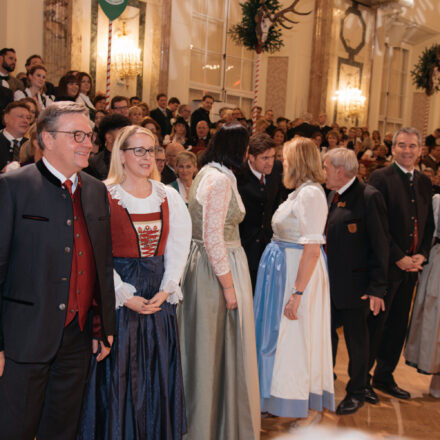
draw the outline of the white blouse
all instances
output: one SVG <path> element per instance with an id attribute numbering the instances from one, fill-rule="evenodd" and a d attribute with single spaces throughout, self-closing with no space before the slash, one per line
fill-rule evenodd
<path id="1" fill-rule="evenodd" d="M 324 232 L 328 211 L 327 203 L 324 191 L 320 185 L 311 181 L 307 181 L 290 194 L 287 200 L 279 206 L 272 219 L 272 227 L 274 234 L 274 239 L 282 241 L 292 242 L 300 244 L 325 244 Z"/>
<path id="2" fill-rule="evenodd" d="M 36 98 L 39 104 L 41 109 L 45 109 L 48 106 L 53 103 L 53 99 L 45 94 L 37 93 Z M 26 88 L 24 91 L 20 90 L 15 91 L 14 94 L 14 101 L 18 101 L 27 97 L 31 97 L 31 98 L 35 99 L 32 95 L 32 94 L 29 88 Z"/>
<path id="3" fill-rule="evenodd" d="M 166 302 L 177 304 L 183 297 L 181 289 L 179 285 L 186 263 L 189 252 L 192 232 L 191 218 L 184 202 L 176 190 L 157 181 L 149 180 L 152 184 L 152 192 L 147 198 L 138 198 L 128 193 L 119 185 L 112 185 L 108 189 L 113 199 L 119 200 L 119 204 L 131 214 L 142 214 L 159 212 L 163 201 L 167 198 L 169 209 L 169 232 L 164 254 L 164 261 L 165 269 L 160 290 L 170 294 Z M 123 282 L 118 273 L 114 269 L 114 279 L 116 299 L 116 308 L 121 307 L 136 291 L 135 287 L 128 283 Z"/>

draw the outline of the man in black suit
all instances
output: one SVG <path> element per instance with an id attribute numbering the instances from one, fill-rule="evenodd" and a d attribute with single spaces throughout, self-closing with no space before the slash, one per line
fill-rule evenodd
<path id="1" fill-rule="evenodd" d="M 324 167 L 326 175 L 326 187 L 332 190 L 329 195 L 329 212 L 326 230 L 328 266 L 329 270 L 331 302 L 333 359 L 335 363 L 338 341 L 337 328 L 342 325 L 349 357 L 349 381 L 346 388 L 346 396 L 335 411 L 340 415 L 354 413 L 362 406 L 365 400 L 371 403 L 377 403 L 377 396 L 367 386 L 369 355 L 369 339 L 367 317 L 370 309 L 375 315 L 384 310 L 383 298 L 386 292 L 389 251 L 388 229 L 385 204 L 381 193 L 372 186 L 361 183 L 356 177 L 359 165 L 355 153 L 345 148 L 338 148 L 329 151 L 324 157 Z"/>
<path id="2" fill-rule="evenodd" d="M 417 129 L 406 127 L 398 130 L 394 135 L 392 143 L 392 152 L 395 162 L 390 166 L 376 170 L 370 176 L 369 183 L 378 189 L 383 195 L 387 209 L 388 221 L 390 228 L 390 256 L 387 293 L 385 297 L 385 313 L 370 318 L 370 370 L 376 357 L 377 362 L 372 383 L 374 387 L 398 398 L 409 399 L 411 394 L 398 387 L 393 377 L 393 372 L 399 360 L 406 334 L 411 303 L 418 274 L 429 255 L 434 228 L 432 205 L 432 186 L 429 178 L 415 170 L 414 166 L 421 153 L 421 136 Z"/>
<path id="3" fill-rule="evenodd" d="M 172 142 L 166 147 L 165 151 L 166 163 L 161 174 L 161 180 L 164 184 L 168 184 L 176 180 L 177 176 L 176 171 L 175 173 L 177 155 L 181 152 L 186 150 L 181 144 L 176 142 Z"/>
<path id="4" fill-rule="evenodd" d="M 172 128 L 171 119 L 173 118 L 173 114 L 170 109 L 167 108 L 167 95 L 163 93 L 159 93 L 156 98 L 157 104 L 157 108 L 150 112 L 150 117 L 152 118 L 160 125 L 162 138 L 170 134 Z"/>
<path id="5" fill-rule="evenodd" d="M 249 143 L 248 160 L 239 176 L 237 181 L 238 189 L 246 209 L 246 215 L 240 226 L 240 236 L 242 244 L 247 256 L 253 289 L 255 288 L 259 262 L 266 245 L 270 242 L 272 236 L 271 219 L 280 202 L 282 186 L 282 164 L 275 160 L 275 145 L 273 139 L 268 135 L 263 133 L 251 136 Z"/>
<path id="6" fill-rule="evenodd" d="M 106 115 L 101 121 L 98 130 L 98 143 L 102 149 L 94 156 L 90 158 L 89 166 L 83 170 L 99 180 L 104 180 L 107 178 L 110 166 L 111 156 L 113 145 L 119 132 L 123 127 L 131 125 L 129 118 L 117 113 Z"/>
<path id="7" fill-rule="evenodd" d="M 214 98 L 210 95 L 206 95 L 202 97 L 201 107 L 197 108 L 191 115 L 191 121 L 190 125 L 191 131 L 191 136 L 194 137 L 197 135 L 196 130 L 197 123 L 201 120 L 207 121 L 209 129 L 212 125 L 210 118 L 210 112 L 212 108 L 214 102 Z"/>
<path id="8" fill-rule="evenodd" d="M 3 120 L 2 115 L 3 117 L 3 112 L 6 107 L 9 103 L 14 101 L 14 95 L 12 90 L 1 85 L 0 86 L 0 128 L 4 128 Z"/>
<path id="9" fill-rule="evenodd" d="M 425 157 L 422 160 L 422 164 L 426 167 L 431 168 L 435 174 L 438 168 L 439 168 L 440 160 L 440 144 L 436 145 L 436 144 L 429 146 L 429 154 Z"/>
<path id="10" fill-rule="evenodd" d="M 0 132 L 0 172 L 4 171 L 6 165 L 10 162 L 19 161 L 19 152 L 22 144 L 28 139 L 24 137 L 29 128 L 30 113 L 25 104 L 16 101 L 8 104 L 5 109 L 3 119 L 6 127 Z"/>
<path id="11" fill-rule="evenodd" d="M 45 109 L 40 116 L 37 129 L 37 139 L 45 154 L 41 161 L 0 176 L 0 203 L 1 209 L 0 254 L 0 437 L 4 440 L 56 439 L 75 440 L 82 399 L 92 351 L 97 352 L 100 345 L 99 361 L 109 353 L 115 331 L 115 305 L 109 211 L 106 187 L 99 181 L 80 171 L 87 164 L 92 145 L 90 140 L 92 134 L 88 113 L 81 105 L 71 102 L 58 102 Z"/>

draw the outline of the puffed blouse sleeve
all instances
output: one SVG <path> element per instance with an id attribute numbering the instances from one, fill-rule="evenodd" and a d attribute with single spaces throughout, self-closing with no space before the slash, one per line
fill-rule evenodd
<path id="1" fill-rule="evenodd" d="M 167 186 L 165 187 L 169 210 L 169 232 L 166 246 L 164 254 L 164 261 L 165 269 L 161 285 L 160 290 L 170 294 L 167 300 L 168 303 L 177 304 L 183 298 L 181 289 L 179 285 L 187 260 L 189 252 L 192 232 L 192 228 L 191 219 L 187 208 L 183 200 L 177 191 L 171 187 Z"/>
<path id="2" fill-rule="evenodd" d="M 324 232 L 328 211 L 327 203 L 322 189 L 314 185 L 307 185 L 302 188 L 298 194 L 295 209 L 297 212 L 295 213 L 298 219 L 300 232 L 299 244 L 325 244 Z"/>
<path id="3" fill-rule="evenodd" d="M 228 209 L 232 194 L 231 183 L 226 175 L 216 170 L 209 170 L 202 178 L 198 187 L 196 195 L 197 200 L 203 206 L 203 240 L 209 261 L 216 275 L 219 276 L 229 273 L 230 269 L 224 237 L 224 226 Z"/>

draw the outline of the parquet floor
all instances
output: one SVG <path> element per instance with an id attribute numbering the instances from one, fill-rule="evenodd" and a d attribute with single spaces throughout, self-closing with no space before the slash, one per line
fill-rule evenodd
<path id="1" fill-rule="evenodd" d="M 415 369 L 406 365 L 402 356 L 395 373 L 395 379 L 398 384 L 411 393 L 412 399 L 408 401 L 399 400 L 377 391 L 381 401 L 376 405 L 365 404 L 359 411 L 352 415 L 341 416 L 325 411 L 321 423 L 328 426 L 347 427 L 363 430 L 380 438 L 388 438 L 392 436 L 402 436 L 413 439 L 425 439 L 429 440 L 440 439 L 440 400 L 429 396 L 428 391 L 431 377 L 418 374 Z M 335 370 L 338 377 L 335 383 L 336 405 L 345 397 L 345 386 L 348 380 L 347 370 L 348 358 L 342 335 L 340 335 L 339 350 Z M 283 418 L 269 418 L 262 419 L 262 433 L 261 440 L 273 439 L 280 435 L 288 432 L 293 419 Z"/>

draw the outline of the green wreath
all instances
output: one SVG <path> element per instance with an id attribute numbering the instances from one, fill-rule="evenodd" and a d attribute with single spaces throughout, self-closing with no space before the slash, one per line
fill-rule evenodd
<path id="1" fill-rule="evenodd" d="M 267 52 L 274 53 L 281 49 L 284 44 L 282 40 L 282 31 L 280 26 L 277 22 L 269 29 L 266 41 L 262 44 L 258 41 L 257 32 L 257 26 L 256 17 L 262 4 L 267 8 L 267 10 L 273 13 L 277 12 L 281 6 L 279 0 L 268 0 L 264 1 L 258 0 L 249 0 L 239 5 L 242 9 L 242 19 L 241 23 L 231 26 L 229 33 L 235 42 L 244 46 L 248 49 L 259 52 Z"/>
<path id="2" fill-rule="evenodd" d="M 437 68 L 440 74 L 440 45 L 435 44 L 430 48 L 428 48 L 420 55 L 418 63 L 414 67 L 411 73 L 414 85 L 419 89 L 423 89 L 428 97 L 440 90 L 440 81 L 434 81 L 435 70 Z"/>

